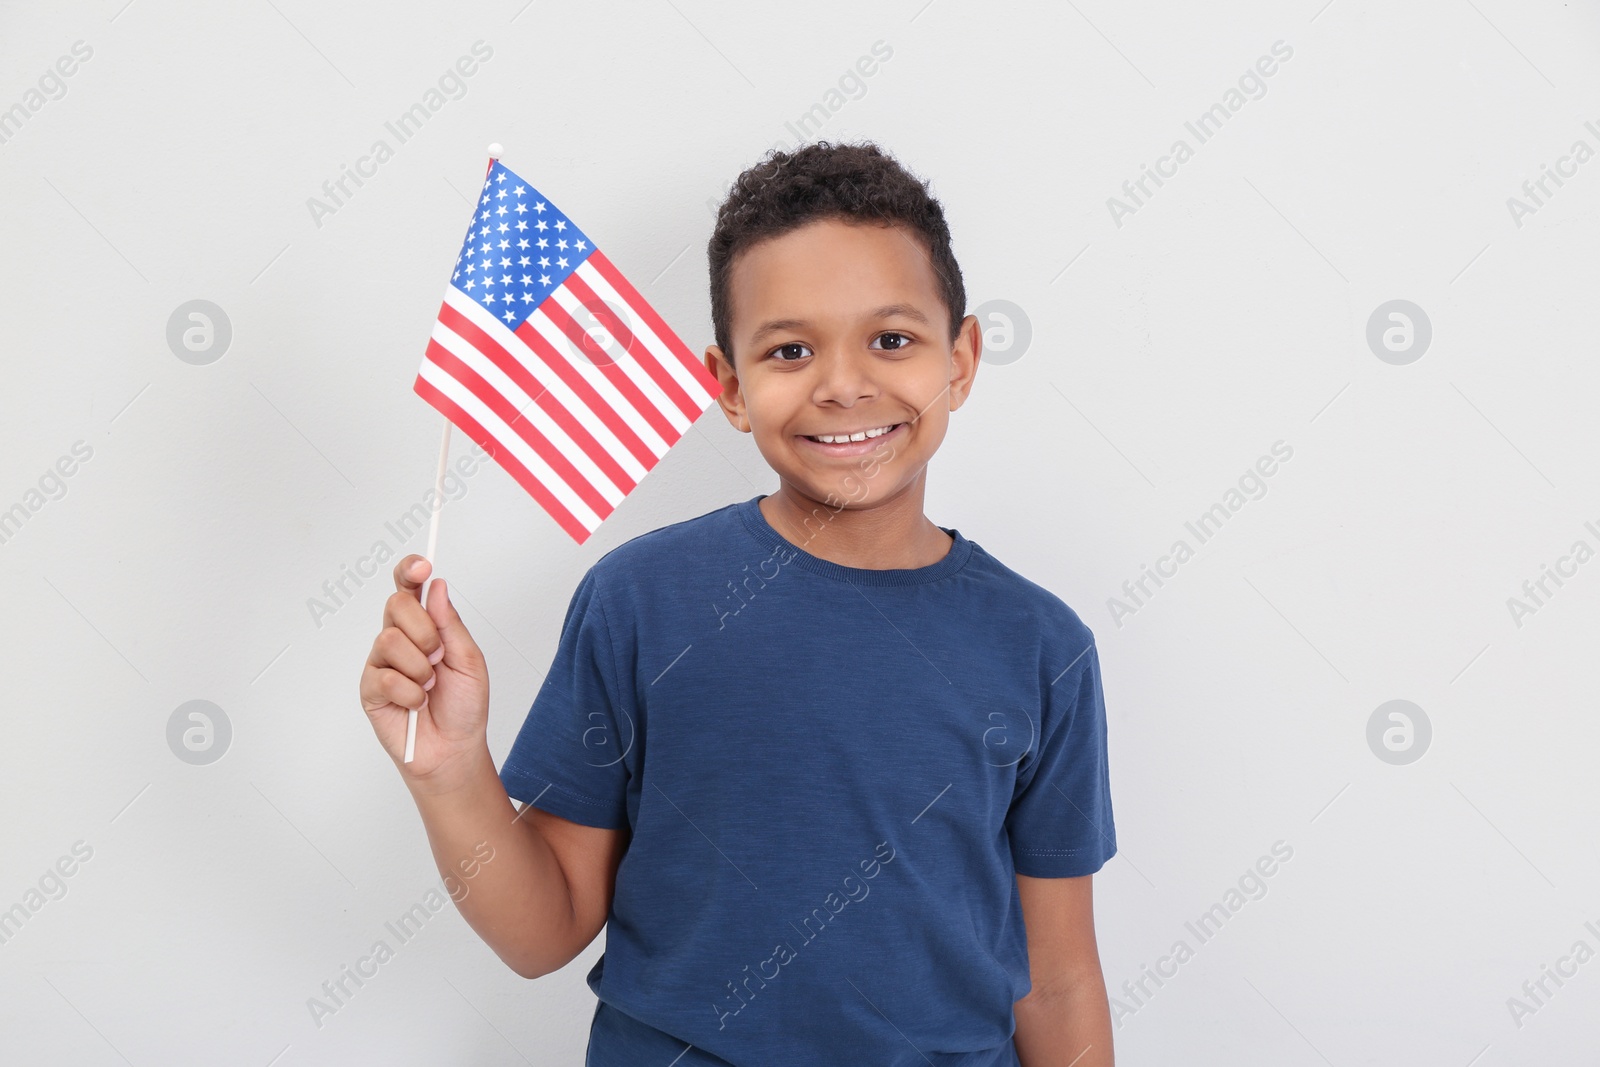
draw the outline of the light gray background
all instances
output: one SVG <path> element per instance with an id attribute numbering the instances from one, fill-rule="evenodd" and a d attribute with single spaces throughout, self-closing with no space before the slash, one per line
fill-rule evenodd
<path id="1" fill-rule="evenodd" d="M 320 1029 L 306 1002 L 438 882 L 418 817 L 358 706 L 356 684 L 388 587 L 388 567 L 318 627 L 307 602 L 382 539 L 407 552 L 384 527 L 431 487 L 441 419 L 410 390 L 490 143 L 585 227 L 697 352 L 711 339 L 703 249 L 723 186 L 818 103 L 828 118 L 812 136 L 877 139 L 932 183 L 947 207 L 972 304 L 1010 300 L 1031 322 L 1031 344 L 984 366 L 932 469 L 927 510 L 1072 604 L 1097 634 L 1105 670 L 1119 855 L 1096 877 L 1097 923 L 1107 985 L 1130 1008 L 1116 1032 L 1120 1064 L 1560 1064 L 1592 1050 L 1600 961 L 1588 961 L 1518 1026 L 1506 1002 L 1600 924 L 1594 695 L 1600 562 L 1590 561 L 1518 627 L 1506 602 L 1600 522 L 1594 421 L 1597 159 L 1517 225 L 1506 201 L 1600 124 L 1597 5 L 1499 0 L 996 4 L 958 0 L 770 5 L 654 0 L 628 4 L 201 2 L 7 4 L 0 27 L 0 108 L 13 106 L 80 39 L 94 55 L 0 147 L 5 342 L 0 509 L 16 506 L 77 440 L 94 453 L 0 548 L 7 703 L 0 767 L 0 910 L 16 904 L 80 840 L 93 854 L 0 950 L 5 1061 L 98 1064 L 580 1063 L 594 1000 L 582 982 L 603 941 L 562 972 L 530 984 L 508 971 L 448 906 Z M 754 446 L 711 410 L 582 549 L 493 465 L 443 512 L 439 562 L 492 666 L 491 745 L 502 760 L 549 662 L 567 598 L 589 563 L 630 536 L 775 488 Z M 494 56 L 335 214 L 314 225 L 307 203 L 480 39 Z M 1114 620 L 1109 601 L 1280 439 L 1294 455 L 1134 616 Z M 234 336 L 221 360 L 196 367 L 168 349 L 168 316 L 194 298 L 224 308 Z M 1422 359 L 1391 366 L 1367 347 L 1368 316 L 1393 298 L 1417 303 L 1434 329 Z M 1434 730 L 1424 757 L 1396 767 L 1368 748 L 1368 718 L 1389 699 L 1415 701 Z M 223 708 L 233 732 L 223 759 L 193 767 L 168 750 L 168 718 L 197 698 Z M 1207 144 L 1184 129 L 1280 39 L 1294 52 Z M 1186 929 L 1281 839 L 1294 854 L 1206 945 Z M 1182 136 L 1195 157 L 1118 227 L 1106 202 Z M 1121 991 L 1182 938 L 1196 951 L 1151 997 Z M 854 96 L 828 92 L 881 39 L 894 53 Z"/>

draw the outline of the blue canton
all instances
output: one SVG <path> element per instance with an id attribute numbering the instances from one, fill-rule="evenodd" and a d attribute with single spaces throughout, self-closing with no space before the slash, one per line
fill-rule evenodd
<path id="1" fill-rule="evenodd" d="M 487 173 L 477 215 L 468 231 L 452 275 L 452 283 L 514 331 L 593 251 L 592 242 L 559 209 L 497 160 Z"/>

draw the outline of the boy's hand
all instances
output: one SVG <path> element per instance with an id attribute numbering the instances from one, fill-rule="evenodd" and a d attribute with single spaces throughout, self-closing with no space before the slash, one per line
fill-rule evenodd
<path id="1" fill-rule="evenodd" d="M 385 603 L 383 628 L 374 642 L 360 681 L 360 700 L 379 739 L 410 786 L 443 792 L 465 782 L 470 772 L 480 769 L 473 761 L 486 753 L 486 727 L 489 692 L 485 659 L 451 603 L 443 579 L 435 581 L 428 594 L 428 607 L 422 605 L 419 593 L 432 568 L 423 555 L 413 553 L 401 559 L 393 571 L 397 590 Z M 412 763 L 403 763 L 408 713 L 410 708 L 419 708 Z"/>

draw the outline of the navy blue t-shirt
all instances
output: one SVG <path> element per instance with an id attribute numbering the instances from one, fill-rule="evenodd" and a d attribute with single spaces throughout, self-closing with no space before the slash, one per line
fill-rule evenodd
<path id="1" fill-rule="evenodd" d="M 554 662 L 499 774 L 511 797 L 583 825 L 632 830 L 616 881 L 603 954 L 587 977 L 598 999 L 587 1066 L 835 1067 L 844 1063 L 1015 1067 L 1013 1003 L 1031 990 L 1016 874 L 1059 878 L 1095 873 L 1116 852 L 1100 669 L 1092 632 L 1059 597 L 1015 573 L 953 528 L 947 556 L 924 568 L 873 570 L 836 565 L 781 537 L 759 511 L 759 496 L 636 537 L 602 556 L 582 578 L 568 608 Z M 812 546 L 825 543 L 829 510 L 810 520 Z"/>

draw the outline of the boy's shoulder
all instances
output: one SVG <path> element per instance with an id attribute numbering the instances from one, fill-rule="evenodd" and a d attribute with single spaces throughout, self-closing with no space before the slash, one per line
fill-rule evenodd
<path id="1" fill-rule="evenodd" d="M 974 569 L 988 579 L 987 584 L 995 591 L 997 607 L 1027 625 L 1039 626 L 1054 634 L 1057 640 L 1069 646 L 1079 647 L 1093 644 L 1095 639 L 1092 630 L 1072 607 L 1056 593 L 1002 562 L 977 542 L 972 541 L 972 559 L 967 569 Z"/>
<path id="2" fill-rule="evenodd" d="M 731 543 L 737 531 L 739 501 L 710 510 L 702 514 L 664 525 L 636 535 L 606 551 L 591 565 L 591 570 L 610 586 L 627 578 L 630 584 L 636 584 L 643 575 L 677 574 L 714 554 L 714 549 Z M 666 571 L 659 569 L 670 564 L 671 569 Z"/>

